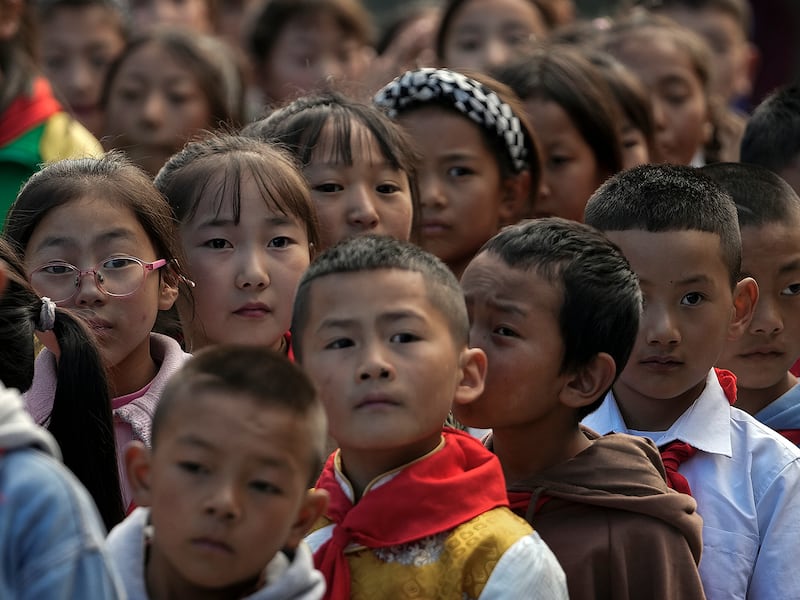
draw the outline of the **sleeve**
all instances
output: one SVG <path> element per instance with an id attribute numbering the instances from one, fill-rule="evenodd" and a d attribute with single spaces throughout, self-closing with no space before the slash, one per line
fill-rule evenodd
<path id="1" fill-rule="evenodd" d="M 795 459 L 784 467 L 766 488 L 757 505 L 758 524 L 761 535 L 761 542 L 749 588 L 748 598 L 788 598 L 787 594 L 799 594 L 793 597 L 800 597 L 800 571 L 797 567 L 797 542 L 800 537 L 800 460 Z"/>
<path id="2" fill-rule="evenodd" d="M 493 570 L 480 596 L 480 600 L 519 598 L 535 600 L 559 600 L 568 598 L 565 575 L 563 570 L 550 549 L 535 531 L 514 543 L 502 556 Z"/>
<path id="3" fill-rule="evenodd" d="M 16 598 L 23 600 L 47 598 L 53 600 L 81 598 L 115 599 L 124 597 L 120 583 L 112 568 L 103 548 L 105 533 L 98 514 L 91 498 L 78 482 L 61 464 L 37 451 L 30 451 L 28 463 L 17 467 L 25 469 L 23 480 L 13 488 L 13 505 L 15 513 L 13 539 L 4 540 L 4 544 L 14 544 Z"/>

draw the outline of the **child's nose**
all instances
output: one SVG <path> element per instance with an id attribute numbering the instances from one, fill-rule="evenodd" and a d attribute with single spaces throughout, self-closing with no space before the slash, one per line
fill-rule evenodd
<path id="1" fill-rule="evenodd" d="M 351 191 L 348 206 L 347 220 L 350 225 L 362 230 L 373 229 L 378 226 L 380 220 L 375 205 L 375 199 L 366 186 L 354 186 Z"/>
<path id="2" fill-rule="evenodd" d="M 156 125 L 160 124 L 163 120 L 164 108 L 164 100 L 159 92 L 151 92 L 145 97 L 141 112 L 143 121 L 149 124 Z"/>
<path id="3" fill-rule="evenodd" d="M 257 251 L 243 251 L 240 264 L 235 282 L 236 286 L 241 289 L 254 288 L 266 288 L 270 283 L 270 279 L 268 269 L 268 260 L 265 252 Z"/>
<path id="4" fill-rule="evenodd" d="M 681 335 L 677 320 L 671 312 L 665 308 L 657 307 L 650 307 L 644 310 L 641 327 L 644 328 L 647 344 L 660 344 L 673 345 L 679 343 L 681 339 Z"/>
<path id="5" fill-rule="evenodd" d="M 358 369 L 357 376 L 360 381 L 365 381 L 375 379 L 380 379 L 389 380 L 394 379 L 395 370 L 390 361 L 387 360 L 381 348 L 376 347 L 376 344 L 367 344 L 364 347 L 361 363 Z"/>
<path id="6" fill-rule="evenodd" d="M 92 272 L 82 274 L 77 283 L 77 289 L 73 298 L 76 306 L 86 306 L 104 302 L 107 296 L 99 287 L 97 282 L 96 275 Z"/>
<path id="7" fill-rule="evenodd" d="M 211 495 L 206 499 L 205 506 L 205 512 L 210 516 L 230 521 L 237 519 L 241 514 L 241 510 L 239 500 L 234 485 L 227 482 L 220 482 Z"/>
<path id="8" fill-rule="evenodd" d="M 430 208 L 435 207 L 442 207 L 446 205 L 447 201 L 445 194 L 440 181 L 435 175 L 429 175 L 425 176 L 421 176 L 419 180 L 420 196 L 420 202 L 421 206 Z"/>
<path id="9" fill-rule="evenodd" d="M 752 320 L 750 326 L 750 331 L 753 333 L 772 335 L 779 333 L 783 330 L 783 324 L 781 312 L 775 300 L 765 294 L 759 296 L 755 308 Z"/>

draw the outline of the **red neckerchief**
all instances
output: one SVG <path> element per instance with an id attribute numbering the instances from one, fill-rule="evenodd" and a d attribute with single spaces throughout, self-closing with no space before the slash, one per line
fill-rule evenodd
<path id="1" fill-rule="evenodd" d="M 531 491 L 507 491 L 509 501 L 511 510 L 517 515 L 527 519 L 531 501 L 533 494 Z M 543 493 L 538 497 L 532 512 L 530 515 L 531 517 L 537 514 L 546 503 L 553 498 Z"/>
<path id="2" fill-rule="evenodd" d="M 0 116 L 0 146 L 5 145 L 29 130 L 45 121 L 54 114 L 61 111 L 62 107 L 54 97 L 49 83 L 44 77 L 37 77 L 33 82 L 30 96 L 22 95 L 16 98 Z"/>
<path id="3" fill-rule="evenodd" d="M 330 456 L 317 483 L 317 488 L 328 490 L 330 500 L 326 515 L 335 525 L 331 538 L 315 552 L 315 566 L 325 575 L 327 586 L 325 598 L 339 600 L 350 599 L 350 572 L 344 550 L 352 542 L 374 549 L 404 544 L 450 530 L 491 509 L 508 505 L 503 474 L 498 459 L 469 434 L 446 427 L 443 431 L 445 444 L 435 452 L 403 468 L 389 481 L 368 491 L 354 506 L 336 479 L 334 464 L 336 453 Z"/>
<path id="4" fill-rule="evenodd" d="M 295 357 L 293 351 L 291 340 L 291 332 L 287 331 L 283 336 L 286 343 L 286 354 L 288 359 L 292 362 L 296 362 Z"/>
<path id="5" fill-rule="evenodd" d="M 686 442 L 675 440 L 660 448 L 661 457 L 665 467 L 667 484 L 671 488 L 679 492 L 691 495 L 690 485 L 686 479 L 678 470 L 681 464 L 696 455 L 697 449 Z M 737 395 L 735 374 L 727 370 L 714 368 L 716 375 L 730 405 L 734 405 Z"/>
<path id="6" fill-rule="evenodd" d="M 800 429 L 782 429 L 777 431 L 778 433 L 790 441 L 794 444 L 800 446 Z"/>

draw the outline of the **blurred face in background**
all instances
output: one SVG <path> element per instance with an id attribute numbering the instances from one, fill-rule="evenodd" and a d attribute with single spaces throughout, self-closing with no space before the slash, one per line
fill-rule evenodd
<path id="1" fill-rule="evenodd" d="M 212 33 L 214 29 L 213 15 L 210 6 L 210 0 L 130 0 L 130 7 L 136 31 L 145 31 L 159 25 L 181 26 L 205 33 Z"/>

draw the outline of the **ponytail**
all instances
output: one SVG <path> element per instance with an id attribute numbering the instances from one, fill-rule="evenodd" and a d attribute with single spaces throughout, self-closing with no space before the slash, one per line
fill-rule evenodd
<path id="1" fill-rule="evenodd" d="M 0 239 L 0 258 L 8 264 L 8 284 L 0 299 L 0 378 L 6 386 L 27 392 L 33 383 L 35 350 L 34 331 L 52 332 L 58 345 L 57 378 L 53 407 L 47 427 L 60 446 L 64 463 L 85 486 L 93 498 L 108 530 L 124 518 L 109 390 L 105 369 L 93 336 L 81 319 L 68 310 L 59 308 L 48 298 L 38 298 L 25 279 L 21 264 L 9 245 Z"/>

